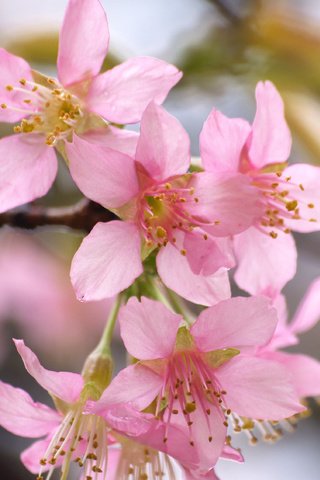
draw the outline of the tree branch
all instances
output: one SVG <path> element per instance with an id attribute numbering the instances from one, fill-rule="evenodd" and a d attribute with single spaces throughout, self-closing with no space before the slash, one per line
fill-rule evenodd
<path id="1" fill-rule="evenodd" d="M 14 227 L 18 227 L 24 229 L 34 229 L 43 226 L 65 226 L 77 230 L 89 232 L 98 221 L 107 222 L 116 218 L 115 215 L 98 204 L 87 199 L 83 199 L 75 205 L 68 207 L 63 207 L 51 208 L 34 205 L 29 205 L 11 210 L 4 213 L 0 214 L 0 227 L 6 225 Z"/>

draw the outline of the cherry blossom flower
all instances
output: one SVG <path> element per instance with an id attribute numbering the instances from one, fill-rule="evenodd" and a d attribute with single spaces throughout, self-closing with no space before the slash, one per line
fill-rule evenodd
<path id="1" fill-rule="evenodd" d="M 302 398 L 316 396 L 320 396 L 320 362 L 310 356 L 296 353 L 287 353 L 280 350 L 299 343 L 298 335 L 311 329 L 320 319 L 320 277 L 312 282 L 298 308 L 292 320 L 288 323 L 288 317 L 285 298 L 281 293 L 273 300 L 273 304 L 277 309 L 279 321 L 273 336 L 267 344 L 259 349 L 257 353 L 260 357 L 281 363 L 286 367 L 290 374 L 298 396 Z"/>
<path id="2" fill-rule="evenodd" d="M 276 421 L 303 411 L 285 368 L 278 364 L 255 356 L 256 347 L 269 343 L 277 323 L 276 312 L 267 299 L 260 297 L 228 299 L 204 310 L 190 328 L 183 325 L 181 316 L 171 312 L 161 303 L 142 297 L 140 304 L 134 297 L 120 311 L 119 317 L 122 338 L 129 353 L 139 361 L 121 371 L 95 405 L 93 413 L 102 414 L 109 404 L 128 401 L 136 408 L 154 412 L 155 417 L 160 418 L 167 426 L 178 425 L 184 428 L 188 433 L 190 445 L 198 451 L 199 459 L 198 472 L 204 473 L 213 467 L 221 454 L 226 438 L 228 422 L 233 423 L 236 431 L 241 430 L 241 418 Z M 162 440 L 164 444 L 170 441 L 170 435 L 167 429 Z"/>
<path id="3" fill-rule="evenodd" d="M 30 346 L 35 348 L 55 365 L 76 368 L 81 364 L 86 353 L 92 349 L 98 340 L 114 299 L 107 299 L 100 302 L 81 303 L 75 297 L 69 276 L 69 261 L 65 261 L 58 255 L 44 245 L 37 235 L 32 235 L 8 228 L 2 228 L 0 235 L 0 322 L 1 360 L 8 352 L 8 337 L 5 333 L 5 327 L 7 323 L 14 324 L 14 328 L 23 336 Z M 70 239 L 64 238 L 64 249 L 70 249 Z"/>
<path id="4" fill-rule="evenodd" d="M 22 453 L 21 459 L 26 468 L 31 472 L 38 475 L 36 480 L 42 480 L 46 471 L 48 480 L 55 469 L 61 467 L 62 471 L 61 480 L 67 480 L 71 461 L 77 462 L 85 479 L 91 478 L 102 479 L 107 468 L 108 453 L 107 448 L 108 442 L 114 442 L 112 435 L 117 431 L 134 436 L 143 432 L 151 426 L 146 417 L 126 405 L 117 404 L 114 410 L 111 405 L 105 415 L 105 419 L 93 414 L 83 414 L 88 399 L 98 399 L 101 393 L 98 383 L 86 382 L 82 376 L 74 373 L 49 371 L 42 367 L 34 353 L 26 346 L 22 340 L 15 340 L 16 346 L 30 375 L 50 394 L 53 399 L 57 409 L 55 410 L 43 404 L 34 402 L 26 392 L 0 381 L 0 425 L 15 435 L 32 438 L 44 437 L 34 443 Z"/>
<path id="5" fill-rule="evenodd" d="M 234 278 L 240 287 L 252 294 L 258 290 L 262 290 L 272 283 L 279 293 L 286 282 L 294 276 L 296 269 L 296 250 L 291 231 L 310 232 L 320 229 L 320 201 L 318 193 L 320 186 L 320 168 L 304 164 L 286 165 L 291 147 L 291 136 L 284 117 L 284 109 L 282 99 L 273 84 L 267 81 L 258 83 L 256 90 L 257 111 L 252 126 L 240 118 L 229 119 L 215 109 L 211 112 L 204 125 L 200 138 L 201 154 L 205 170 L 216 173 L 239 173 L 249 179 L 252 185 L 259 191 L 264 207 L 262 215 L 248 230 L 234 237 L 234 246 L 238 265 Z"/>
<path id="6" fill-rule="evenodd" d="M 135 158 L 104 146 L 90 146 L 78 137 L 74 137 L 73 145 L 67 146 L 72 176 L 80 189 L 86 196 L 115 212 L 123 221 L 112 221 L 108 223 L 98 223 L 84 240 L 74 258 L 71 270 L 71 276 L 78 298 L 84 300 L 96 300 L 110 296 L 130 286 L 143 270 L 142 261 L 152 252 L 158 252 L 156 260 L 158 273 L 165 284 L 180 295 L 194 302 L 209 305 L 230 295 L 226 269 L 235 265 L 228 236 L 245 230 L 262 212 L 256 191 L 244 176 L 236 173 L 226 179 L 222 176 L 209 173 L 188 173 L 190 163 L 189 138 L 179 122 L 159 106 L 151 102 L 143 114 Z M 237 207 L 240 203 L 244 208 L 239 212 Z"/>
<path id="7" fill-rule="evenodd" d="M 146 105 L 152 100 L 161 103 L 182 75 L 173 65 L 151 57 L 135 57 L 104 73 L 98 74 L 108 49 L 109 33 L 106 15 L 99 0 L 69 0 L 61 31 L 57 64 L 58 80 L 50 78 L 33 71 L 26 61 L 9 53 L 5 49 L 0 49 L 0 121 L 9 122 L 21 122 L 13 128 L 17 135 L 8 136 L 0 141 L 0 208 L 1 212 L 45 195 L 53 183 L 57 170 L 57 159 L 53 147 L 64 153 L 64 142 L 71 140 L 74 134 L 81 135 L 88 141 L 107 144 L 126 152 L 134 152 L 136 141 L 136 134 L 113 127 L 112 122 L 124 124 L 138 122 Z"/>

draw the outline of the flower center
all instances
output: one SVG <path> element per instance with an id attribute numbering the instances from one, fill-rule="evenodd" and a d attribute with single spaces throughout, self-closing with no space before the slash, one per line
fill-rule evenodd
<path id="1" fill-rule="evenodd" d="M 147 247 L 161 247 L 166 246 L 168 242 L 176 244 L 177 240 L 175 235 L 177 230 L 185 232 L 190 232 L 201 223 L 193 217 L 188 211 L 188 205 L 199 201 L 195 194 L 194 188 L 189 186 L 192 175 L 187 174 L 174 180 L 170 183 L 161 184 L 152 186 L 146 189 L 141 197 L 137 215 L 139 224 L 141 228 Z M 186 255 L 185 250 L 181 249 L 181 254 Z"/>
<path id="2" fill-rule="evenodd" d="M 301 194 L 304 190 L 303 183 L 297 184 L 292 182 L 290 176 L 285 176 L 282 171 L 268 172 L 261 171 L 253 175 L 253 185 L 261 189 L 264 197 L 265 206 L 265 210 L 258 226 L 260 230 L 268 234 L 273 238 L 277 238 L 278 234 L 277 229 L 287 234 L 291 233 L 291 230 L 286 222 L 289 220 L 306 220 L 310 222 L 315 222 L 319 221 L 312 215 L 312 210 L 316 205 L 303 201 Z M 302 215 L 301 210 L 302 206 L 307 208 L 310 212 L 310 216 Z"/>
<path id="3" fill-rule="evenodd" d="M 142 445 L 140 445 L 126 438 L 121 444 L 121 451 L 116 476 L 117 480 L 176 480 L 174 461 L 166 454 Z"/>
<path id="4" fill-rule="evenodd" d="M 107 466 L 107 436 L 108 428 L 105 422 L 102 418 L 95 415 L 83 415 L 83 405 L 81 404 L 67 414 L 52 439 L 43 457 L 40 461 L 40 469 L 37 480 L 44 480 L 43 473 L 44 469 L 48 470 L 46 480 L 51 478 L 57 462 L 62 456 L 63 460 L 61 470 L 61 480 L 67 480 L 71 461 L 77 462 L 78 466 L 83 468 L 83 474 L 82 478 L 86 480 L 92 480 L 99 473 L 106 472 Z"/>
<path id="5" fill-rule="evenodd" d="M 81 104 L 79 100 L 76 96 L 64 89 L 54 80 L 50 78 L 44 77 L 46 82 L 44 85 L 39 83 L 29 81 L 24 79 L 19 79 L 20 87 L 9 85 L 5 88 L 14 95 L 15 93 L 22 97 L 21 103 L 25 104 L 25 108 L 18 108 L 5 104 L 1 104 L 1 108 L 20 112 L 26 115 L 19 125 L 14 127 L 15 133 L 44 133 L 46 137 L 46 143 L 50 146 L 54 146 L 58 140 L 63 140 L 70 139 L 72 133 L 79 124 L 84 114 L 81 108 Z"/>

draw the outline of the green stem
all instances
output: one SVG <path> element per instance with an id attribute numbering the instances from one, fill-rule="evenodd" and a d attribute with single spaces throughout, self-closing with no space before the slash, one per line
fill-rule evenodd
<path id="1" fill-rule="evenodd" d="M 95 350 L 100 352 L 103 354 L 110 353 L 110 348 L 114 329 L 119 310 L 122 302 L 122 297 L 120 293 L 116 298 L 108 317 L 105 328 L 103 332 L 102 336 Z"/>
<path id="2" fill-rule="evenodd" d="M 157 299 L 160 301 L 170 309 L 174 310 L 177 313 L 183 316 L 188 325 L 192 325 L 193 321 L 191 312 L 189 312 L 188 308 L 184 305 L 176 294 L 166 287 L 165 287 L 165 293 L 161 291 L 160 287 L 158 285 L 156 280 L 152 280 L 152 284 L 154 293 Z"/>

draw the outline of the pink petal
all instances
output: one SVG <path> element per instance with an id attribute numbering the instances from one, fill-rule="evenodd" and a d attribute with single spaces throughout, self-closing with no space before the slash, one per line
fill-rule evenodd
<path id="1" fill-rule="evenodd" d="M 116 151 L 104 146 L 92 144 L 74 134 L 73 143 L 66 144 L 66 150 L 70 165 L 70 172 L 74 180 L 84 195 L 108 208 L 116 208 L 122 206 L 138 193 L 139 189 L 135 169 L 134 160 L 121 152 Z"/>
<path id="2" fill-rule="evenodd" d="M 165 99 L 171 89 L 182 77 L 182 73 L 174 66 L 156 58 L 148 57 L 137 57 L 128 60 L 93 79 L 91 84 L 86 102 L 89 109 L 95 112 L 111 122 L 122 124 L 135 123 L 141 120 L 142 113 L 151 101 L 161 104 Z"/>
<path id="3" fill-rule="evenodd" d="M 40 437 L 47 434 L 59 425 L 62 417 L 54 410 L 41 403 L 34 402 L 27 392 L 0 381 L 0 425 L 7 430 L 16 435 L 32 438 Z"/>
<path id="4" fill-rule="evenodd" d="M 258 294 L 268 289 L 272 288 L 274 295 L 281 290 L 288 281 L 292 279 L 296 272 L 297 253 L 294 240 L 292 236 L 278 231 L 278 236 L 275 240 L 267 234 L 260 232 L 257 228 L 253 227 L 234 237 L 234 247 L 238 265 L 234 278 L 239 287 L 252 294 Z"/>
<path id="5" fill-rule="evenodd" d="M 120 221 L 113 221 L 108 223 L 98 223 L 83 241 L 73 259 L 71 270 L 71 279 L 78 298 L 83 301 L 98 300 L 111 297 L 129 287 L 133 282 L 143 271 L 140 252 L 141 244 L 140 236 L 137 227 L 133 224 Z"/>
<path id="6" fill-rule="evenodd" d="M 307 331 L 311 329 L 320 319 L 320 276 L 312 282 L 307 291 L 295 314 L 293 319 L 289 326 L 291 332 L 295 333 L 299 333 Z"/>
<path id="7" fill-rule="evenodd" d="M 35 354 L 24 344 L 23 340 L 14 340 L 17 349 L 24 363 L 26 369 L 31 376 L 46 390 L 51 394 L 69 403 L 73 403 L 77 401 L 83 387 L 83 380 L 80 374 L 68 372 L 57 372 L 45 369 L 40 363 Z"/>
<path id="8" fill-rule="evenodd" d="M 228 274 L 224 268 L 211 275 L 207 276 L 193 273 L 186 257 L 182 255 L 173 245 L 167 243 L 167 246 L 161 249 L 157 256 L 156 260 L 158 273 L 165 285 L 183 297 L 192 302 L 199 304 L 208 306 L 230 297 L 230 288 Z"/>
<path id="9" fill-rule="evenodd" d="M 270 81 L 258 83 L 256 89 L 256 98 L 257 106 L 256 115 L 252 127 L 252 136 L 248 151 L 250 160 L 257 169 L 271 163 L 280 163 L 285 162 L 288 158 L 290 153 L 292 140 L 291 135 L 284 116 L 284 105 L 279 93 Z"/>
<path id="10" fill-rule="evenodd" d="M 31 72 L 31 68 L 27 62 L 21 58 L 14 55 L 8 52 L 4 49 L 0 47 L 0 76 L 1 80 L 0 93 L 0 104 L 5 103 L 9 108 L 10 106 L 27 110 L 31 109 L 22 101 L 31 97 L 21 92 L 9 91 L 5 87 L 9 85 L 13 87 L 21 87 L 19 80 L 23 79 L 32 81 L 33 80 Z M 13 123 L 18 121 L 28 115 L 21 112 L 17 112 L 13 110 L 0 108 L 0 122 L 11 122 Z"/>
<path id="11" fill-rule="evenodd" d="M 206 473 L 203 474 L 200 472 L 195 471 L 191 470 L 186 470 L 184 474 L 183 480 L 219 480 L 219 478 L 216 474 L 214 470 L 212 468 L 212 470 L 205 474 Z"/>
<path id="12" fill-rule="evenodd" d="M 150 427 L 150 421 L 154 417 L 150 414 L 145 414 L 141 413 L 136 409 L 129 404 L 122 403 L 117 405 L 112 406 L 104 412 L 103 417 L 106 420 L 107 424 L 115 430 L 124 434 L 131 437 L 136 437 L 146 432 Z"/>
<path id="13" fill-rule="evenodd" d="M 319 194 L 320 188 L 320 167 L 306 164 L 295 164 L 284 170 L 283 175 L 286 177 L 291 177 L 290 182 L 288 182 L 288 188 L 291 192 L 291 196 L 298 201 L 298 206 L 300 219 L 286 220 L 286 225 L 293 230 L 306 233 L 320 230 L 320 198 Z M 292 183 L 296 185 L 295 187 L 290 186 Z M 300 186 L 298 186 L 302 185 L 303 191 Z"/>
<path id="14" fill-rule="evenodd" d="M 150 360 L 169 357 L 173 352 L 175 346 L 177 330 L 183 318 L 169 310 L 161 303 L 142 296 L 140 303 L 136 297 L 132 297 L 125 306 L 122 307 L 119 316 L 121 336 L 128 352 L 134 357 L 141 360 Z"/>
<path id="15" fill-rule="evenodd" d="M 60 33 L 59 49 L 57 62 L 59 78 L 63 85 L 67 86 L 77 82 L 91 78 L 98 74 L 108 49 L 109 35 L 107 20 L 104 10 L 99 0 L 69 0 L 63 24 Z"/>
<path id="16" fill-rule="evenodd" d="M 190 161 L 190 142 L 187 134 L 179 122 L 161 107 L 152 102 L 149 104 L 144 113 L 141 122 L 141 132 L 137 147 L 136 160 L 143 165 L 152 178 L 159 181 L 163 181 L 172 176 L 186 173 L 189 167 Z"/>
<path id="17" fill-rule="evenodd" d="M 295 354 L 289 354 L 281 352 L 274 352 L 267 355 L 268 360 L 281 363 L 287 370 L 290 373 L 292 382 L 295 388 L 295 390 L 299 398 L 312 397 L 320 395 L 320 362 L 313 358 L 305 355 Z"/>
<path id="18" fill-rule="evenodd" d="M 18 134 L 3 138 L 0 141 L 0 213 L 43 196 L 48 192 L 55 178 L 57 170 L 57 161 L 54 149 L 46 145 L 43 136 L 30 134 Z"/>
<path id="19" fill-rule="evenodd" d="M 260 193 L 256 188 L 251 186 L 249 179 L 245 175 L 239 174 L 235 174 L 227 175 L 222 173 L 217 174 L 204 172 L 195 174 L 191 185 L 195 188 L 195 196 L 199 200 L 193 204 L 193 208 L 189 207 L 190 213 L 205 220 L 210 223 L 219 222 L 212 226 L 208 226 L 203 225 L 203 228 L 214 236 L 227 236 L 239 233 L 250 227 L 255 221 L 261 217 L 262 207 L 260 200 Z"/>
<path id="20" fill-rule="evenodd" d="M 115 127 L 108 125 L 108 127 L 89 131 L 79 136 L 87 141 L 91 143 L 108 147 L 121 152 L 133 158 L 135 157 L 136 148 L 139 136 L 137 132 Z"/>
<path id="21" fill-rule="evenodd" d="M 162 377 L 140 363 L 129 366 L 120 371 L 116 377 L 112 381 L 101 397 L 98 402 L 90 402 L 87 408 L 87 412 L 96 414 L 104 417 L 113 405 L 126 404 L 130 403 L 136 409 L 142 410 L 149 406 L 157 396 L 161 389 L 163 384 Z"/>
<path id="22" fill-rule="evenodd" d="M 277 314 L 270 301 L 263 297 L 234 297 L 219 303 L 207 309 L 203 310 L 196 321 L 191 328 L 191 332 L 199 349 L 204 352 L 231 347 L 242 349 L 244 347 L 252 347 L 266 344 L 271 338 L 275 330 L 277 323 Z"/>
<path id="23" fill-rule="evenodd" d="M 49 445 L 51 440 L 50 435 L 44 439 L 35 442 L 29 447 L 23 451 L 20 457 L 22 462 L 26 468 L 28 470 L 35 475 L 39 473 L 40 465 L 40 461 L 44 456 Z M 57 462 L 55 465 L 57 468 L 63 461 L 63 457 L 58 457 Z M 43 467 L 43 471 L 47 471 L 52 465 L 48 465 Z"/>
<path id="24" fill-rule="evenodd" d="M 200 149 L 203 166 L 205 170 L 214 172 L 221 171 L 237 172 L 239 169 L 239 165 L 243 148 L 247 140 L 249 134 L 251 130 L 250 126 L 246 121 L 239 118 L 229 118 L 225 116 L 217 110 L 213 109 L 205 122 L 200 135 Z"/>
<path id="25" fill-rule="evenodd" d="M 191 269 L 194 274 L 207 276 L 213 274 L 222 267 L 231 268 L 235 266 L 235 261 L 233 253 L 231 238 L 215 238 L 207 235 L 205 240 L 202 233 L 196 229 L 191 233 L 186 233 L 183 246 L 186 251 L 186 256 Z"/>
<path id="26" fill-rule="evenodd" d="M 221 455 L 221 458 L 228 460 L 232 460 L 237 462 L 242 463 L 244 462 L 244 459 L 240 451 L 239 450 L 227 445 L 225 445 L 223 451 Z"/>
<path id="27" fill-rule="evenodd" d="M 292 385 L 290 376 L 284 367 L 276 363 L 271 361 L 253 357 L 245 357 L 240 355 L 227 362 L 222 366 L 215 370 L 215 375 L 221 384 L 223 389 L 227 391 L 225 398 L 226 403 L 228 407 L 239 415 L 255 419 L 260 419 L 279 420 L 288 417 L 305 410 L 299 402 L 299 398 L 296 394 Z"/>

